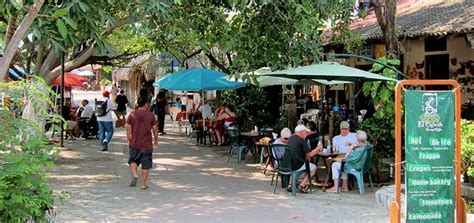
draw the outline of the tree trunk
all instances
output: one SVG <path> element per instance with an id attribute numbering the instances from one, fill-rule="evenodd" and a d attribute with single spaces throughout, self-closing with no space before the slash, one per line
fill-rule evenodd
<path id="1" fill-rule="evenodd" d="M 18 15 L 12 15 L 8 20 L 7 31 L 6 29 L 4 45 L 6 49 L 6 45 L 7 47 L 14 34 L 16 29 L 17 29 L 17 19 Z"/>
<path id="2" fill-rule="evenodd" d="M 66 71 L 68 71 L 78 67 L 88 60 L 93 54 L 95 48 L 95 44 L 93 45 L 92 45 L 81 54 L 80 56 L 73 59 L 67 62 L 65 62 L 64 66 Z M 61 74 L 61 66 L 57 66 L 49 72 L 45 72 L 43 76 L 43 77 L 48 84 L 52 83 L 55 79 L 55 78 Z"/>
<path id="3" fill-rule="evenodd" d="M 44 41 L 40 41 L 38 47 L 37 55 L 36 57 L 34 71 L 33 71 L 35 75 L 39 75 L 40 70 L 44 60 L 45 54 L 45 43 Z"/>
<path id="4" fill-rule="evenodd" d="M 0 61 L 0 80 L 4 80 L 7 76 L 8 69 L 18 48 L 20 42 L 36 17 L 44 2 L 44 0 L 37 0 L 32 6 L 29 10 L 27 15 L 25 16 L 23 20 L 19 26 L 16 30 L 10 42 L 5 46 L 5 50 L 3 56 Z"/>
<path id="5" fill-rule="evenodd" d="M 392 58 L 390 59 L 398 58 L 399 50 L 399 45 L 396 33 L 395 17 L 396 13 L 396 0 L 385 0 L 384 5 L 378 0 L 374 0 L 375 7 L 374 8 L 378 24 L 380 25 L 382 32 L 384 36 L 385 43 L 386 53 L 387 58 Z"/>

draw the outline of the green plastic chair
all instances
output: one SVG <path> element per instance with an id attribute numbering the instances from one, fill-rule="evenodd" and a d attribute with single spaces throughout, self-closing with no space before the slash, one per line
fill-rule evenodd
<path id="1" fill-rule="evenodd" d="M 229 152 L 227 160 L 228 163 L 230 159 L 233 154 L 234 150 L 238 150 L 238 162 L 239 164 L 242 159 L 242 156 L 245 151 L 247 147 L 246 145 L 242 144 L 239 143 L 239 137 L 240 133 L 238 129 L 233 127 L 228 127 L 227 130 L 229 141 Z"/>
<path id="2" fill-rule="evenodd" d="M 366 153 L 365 158 L 366 158 L 364 164 L 363 168 L 360 170 L 349 169 L 345 168 L 344 163 L 341 165 L 341 169 L 348 174 L 353 175 L 356 179 L 358 185 L 359 191 L 361 196 L 365 195 L 365 191 L 364 174 L 366 173 L 368 174 L 371 190 L 373 193 L 373 186 L 370 172 L 369 171 L 372 158 L 373 150 L 374 146 L 373 145 L 369 145 L 369 146 L 365 151 L 364 153 Z M 341 179 L 342 170 L 341 172 L 340 170 L 339 179 Z M 341 187 L 338 187 L 338 191 L 339 189 Z"/>
<path id="3" fill-rule="evenodd" d="M 292 170 L 291 165 L 292 162 L 303 161 L 298 158 L 294 149 L 294 148 L 288 145 L 278 144 L 271 144 L 270 146 L 275 159 L 278 165 L 273 194 L 275 194 L 278 183 L 278 176 L 291 176 L 292 182 L 292 193 L 294 197 L 296 194 L 296 187 L 299 175 L 303 173 L 310 174 L 309 163 L 308 161 L 305 161 L 305 169 L 298 171 Z M 309 186 L 311 194 L 311 182 Z M 273 184 L 273 174 L 271 183 Z"/>

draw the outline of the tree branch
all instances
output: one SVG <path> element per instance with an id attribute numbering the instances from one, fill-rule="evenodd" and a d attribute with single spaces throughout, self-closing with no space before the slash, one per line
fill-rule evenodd
<path id="1" fill-rule="evenodd" d="M 6 79 L 7 75 L 8 69 L 14 56 L 18 49 L 18 46 L 20 42 L 36 17 L 44 2 L 44 0 L 37 0 L 32 6 L 16 30 L 9 44 L 5 48 L 4 54 L 0 61 L 0 81 Z"/>
<path id="2" fill-rule="evenodd" d="M 189 55 L 184 54 L 187 56 L 184 58 L 184 61 L 186 61 L 186 60 L 191 58 L 201 53 L 202 51 L 202 49 L 199 49 L 193 52 Z"/>
<path id="3" fill-rule="evenodd" d="M 108 24 L 105 29 L 101 35 L 103 37 L 105 37 L 112 33 L 114 29 L 118 28 L 124 25 L 130 24 L 132 22 L 137 22 L 145 19 L 149 17 L 146 15 L 141 15 L 137 17 L 135 17 L 129 16 L 118 20 L 114 23 L 108 23 Z"/>
<path id="4" fill-rule="evenodd" d="M 216 66 L 222 71 L 229 74 L 231 73 L 230 70 L 221 63 L 210 53 L 205 53 L 205 54 L 209 59 L 212 63 L 213 64 Z"/>
<path id="5" fill-rule="evenodd" d="M 374 4 L 374 10 L 377 20 L 378 24 L 379 24 L 383 33 L 385 34 L 385 31 L 387 27 L 387 23 L 385 18 L 384 16 L 383 7 L 384 7 L 380 1 L 381 0 L 374 0 L 372 1 Z"/>
<path id="6" fill-rule="evenodd" d="M 84 64 L 92 56 L 95 49 L 95 42 L 92 42 L 89 46 L 82 51 L 78 56 L 70 60 L 65 63 L 65 70 L 69 71 L 78 67 Z M 140 15 L 142 16 L 134 17 L 130 16 L 120 19 L 114 23 L 109 23 L 100 37 L 106 37 L 112 33 L 115 29 L 128 24 L 143 20 L 149 17 L 145 15 Z M 46 71 L 44 72 L 45 76 L 44 77 L 47 83 L 51 83 L 60 74 L 61 70 L 61 66 L 57 66 L 48 73 Z M 56 55 L 58 60 L 60 55 Z"/>

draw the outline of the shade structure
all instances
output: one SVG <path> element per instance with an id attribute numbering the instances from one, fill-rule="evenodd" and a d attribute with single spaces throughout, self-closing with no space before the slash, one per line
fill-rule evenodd
<path id="1" fill-rule="evenodd" d="M 186 91 L 214 90 L 218 90 L 233 89 L 243 87 L 247 84 L 239 82 L 230 81 L 225 78 L 227 74 L 222 72 L 204 68 L 199 68 L 195 69 L 190 69 L 184 70 L 174 73 L 169 74 L 154 83 L 153 86 L 169 90 Z"/>
<path id="2" fill-rule="evenodd" d="M 87 78 L 71 73 L 65 73 L 64 76 L 64 85 L 65 87 L 78 88 L 84 88 L 84 82 L 87 82 L 88 80 Z M 51 85 L 52 86 L 61 86 L 61 75 L 59 75 L 54 81 Z"/>
<path id="3" fill-rule="evenodd" d="M 262 67 L 252 72 L 240 74 L 242 75 L 247 74 L 252 74 L 256 76 L 256 83 L 252 83 L 261 87 L 280 85 L 326 85 L 347 84 L 351 84 L 351 81 L 334 80 L 328 81 L 330 80 L 318 79 L 305 79 L 301 80 L 290 78 L 283 77 L 267 76 L 264 75 L 272 73 L 270 67 Z M 238 82 L 243 82 L 243 80 L 239 79 Z M 231 80 L 233 78 L 228 78 Z"/>
<path id="4" fill-rule="evenodd" d="M 94 75 L 96 74 L 91 71 L 87 70 L 83 70 L 75 69 L 76 70 L 72 70 L 71 73 L 73 73 L 79 76 L 96 76 Z"/>
<path id="5" fill-rule="evenodd" d="M 300 80 L 311 79 L 321 79 L 329 81 L 333 81 L 337 80 L 342 81 L 360 82 L 369 81 L 398 81 L 391 78 L 376 74 L 365 71 L 340 64 L 335 62 L 322 62 L 322 63 L 299 67 L 282 70 L 275 71 L 270 73 L 264 73 L 263 75 L 267 76 L 282 77 Z"/>

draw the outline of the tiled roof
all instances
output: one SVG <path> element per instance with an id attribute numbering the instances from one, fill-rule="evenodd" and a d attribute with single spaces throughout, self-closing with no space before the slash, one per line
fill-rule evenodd
<path id="1" fill-rule="evenodd" d="M 396 28 L 400 38 L 406 37 L 427 36 L 440 36 L 455 33 L 467 33 L 474 32 L 474 1 L 468 0 L 427 0 L 421 2 L 397 7 L 396 24 Z M 354 21 L 351 26 L 354 32 L 360 33 L 364 39 L 379 39 L 383 38 L 380 27 L 376 20 L 374 15 L 370 15 L 369 17 L 363 20 Z"/>

